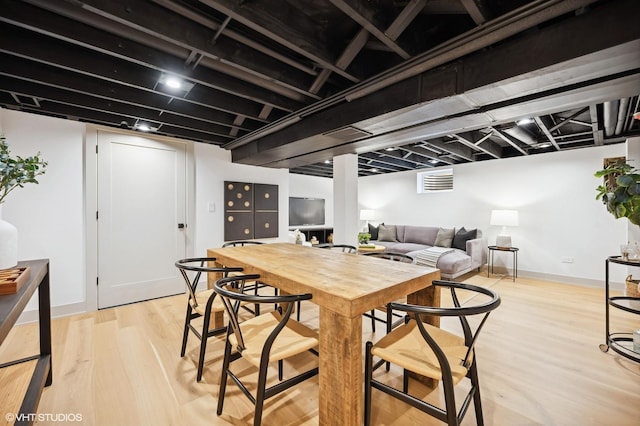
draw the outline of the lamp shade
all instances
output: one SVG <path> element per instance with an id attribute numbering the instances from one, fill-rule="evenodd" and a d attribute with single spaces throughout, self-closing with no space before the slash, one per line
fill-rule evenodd
<path id="1" fill-rule="evenodd" d="M 367 209 L 364 209 L 360 210 L 360 220 L 366 220 L 364 221 L 374 220 L 375 218 L 375 211 L 373 210 Z"/>
<path id="2" fill-rule="evenodd" d="M 518 226 L 518 211 L 514 210 L 492 210 L 491 214 L 490 225 L 501 226 Z"/>

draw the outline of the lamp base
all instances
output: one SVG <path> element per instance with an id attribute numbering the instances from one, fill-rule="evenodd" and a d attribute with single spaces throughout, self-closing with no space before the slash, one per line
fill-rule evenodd
<path id="1" fill-rule="evenodd" d="M 498 247 L 507 248 L 511 248 L 512 246 L 511 241 L 511 237 L 508 235 L 498 235 L 496 238 L 496 246 Z"/>

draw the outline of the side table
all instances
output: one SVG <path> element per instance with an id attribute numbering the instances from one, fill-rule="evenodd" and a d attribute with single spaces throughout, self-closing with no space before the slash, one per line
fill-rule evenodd
<path id="1" fill-rule="evenodd" d="M 633 333 L 629 330 L 623 330 L 615 332 L 611 332 L 611 308 L 617 311 L 624 311 L 633 314 L 640 315 L 640 297 L 628 296 L 611 296 L 610 291 L 610 264 L 618 264 L 627 267 L 640 267 L 640 262 L 634 261 L 624 260 L 619 256 L 609 256 L 605 262 L 605 320 L 606 332 L 605 343 L 600 345 L 600 349 L 605 353 L 610 349 L 629 359 L 640 363 L 640 352 L 633 342 Z"/>
<path id="2" fill-rule="evenodd" d="M 490 273 L 493 273 L 494 265 L 494 251 L 511 252 L 513 255 L 513 279 L 514 283 L 517 276 L 517 265 L 519 248 L 515 247 L 506 247 L 492 246 L 488 246 L 489 252 L 487 275 L 489 276 Z"/>
<path id="3" fill-rule="evenodd" d="M 358 253 L 371 253 L 373 252 L 378 253 L 386 251 L 386 247 L 382 245 L 364 246 L 359 245 L 361 246 L 358 246 Z"/>
<path id="4" fill-rule="evenodd" d="M 0 364 L 0 369 L 8 369 L 0 386 L 3 392 L 3 397 L 0 401 L 0 413 L 12 413 L 16 425 L 32 425 L 36 419 L 33 415 L 37 410 L 43 387 L 52 385 L 51 330 L 50 294 L 49 277 L 49 259 L 18 262 L 18 267 L 25 267 L 30 269 L 29 277 L 22 285 L 16 293 L 0 296 L 0 344 L 2 344 L 34 293 L 38 289 L 39 325 L 39 339 L 40 353 L 32 356 Z M 15 394 L 14 387 L 19 385 L 18 381 L 12 381 L 11 370 L 16 371 L 19 364 L 27 363 L 35 360 L 35 365 L 24 394 Z M 4 395 L 16 396 L 5 400 Z"/>

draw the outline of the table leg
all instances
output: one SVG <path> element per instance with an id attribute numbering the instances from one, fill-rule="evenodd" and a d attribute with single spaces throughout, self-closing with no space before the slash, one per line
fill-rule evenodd
<path id="1" fill-rule="evenodd" d="M 39 306 L 39 329 L 40 351 L 40 356 L 49 355 L 49 371 L 45 382 L 45 386 L 50 386 L 52 383 L 52 366 L 51 331 L 51 309 L 50 296 L 49 267 L 47 264 L 47 272 L 45 276 L 42 280 L 38 288 Z"/>
<path id="2" fill-rule="evenodd" d="M 411 304 L 440 307 L 441 303 L 441 288 L 431 285 L 407 296 L 407 302 Z M 434 388 L 438 385 L 439 381 L 411 372 L 409 372 L 410 377 L 421 382 L 428 387 Z M 431 325 L 439 327 L 440 325 L 440 317 L 436 316 L 432 316 L 427 318 L 426 322 L 430 323 Z M 438 272 L 438 276 L 431 279 L 435 280 L 440 279 L 440 276 Z"/>
<path id="3" fill-rule="evenodd" d="M 440 288 L 432 285 L 431 285 L 407 296 L 407 303 L 417 305 L 439 307 L 441 304 L 441 293 Z M 426 321 L 430 324 L 439 327 L 440 325 L 440 317 L 432 316 Z M 432 280 L 436 280 L 440 279 L 439 271 L 437 277 L 432 277 Z"/>
<path id="4" fill-rule="evenodd" d="M 319 381 L 319 425 L 359 426 L 363 424 L 363 385 L 362 330 L 362 316 L 351 318 L 341 316 L 320 306 Z"/>

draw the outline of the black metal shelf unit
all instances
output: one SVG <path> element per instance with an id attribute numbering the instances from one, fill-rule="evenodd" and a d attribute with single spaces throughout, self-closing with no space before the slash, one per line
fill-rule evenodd
<path id="1" fill-rule="evenodd" d="M 49 275 L 49 263 L 48 259 L 19 262 L 18 267 L 29 267 L 29 276 L 16 293 L 0 296 L 0 345 L 2 344 L 36 290 L 38 290 L 39 314 L 39 327 L 40 353 L 29 357 L 0 364 L 0 368 L 10 368 L 15 365 L 36 360 L 36 364 L 32 376 L 18 412 L 14 413 L 15 425 L 32 424 L 35 419 L 33 414 L 36 413 L 42 391 L 45 386 L 52 384 L 51 333 L 50 296 Z M 10 388 L 11 383 L 0 383 L 0 389 Z"/>
<path id="2" fill-rule="evenodd" d="M 640 315 L 640 297 L 618 296 L 610 296 L 610 276 L 609 269 L 611 263 L 629 266 L 640 267 L 640 262 L 634 261 L 623 260 L 621 256 L 609 256 L 605 262 L 605 295 L 606 335 L 605 339 L 606 343 L 600 345 L 600 349 L 605 353 L 610 349 L 623 356 L 636 362 L 640 362 L 640 352 L 634 351 L 633 346 L 633 336 L 631 332 L 611 332 L 610 327 L 610 314 L 611 307 L 635 314 Z"/>
<path id="3" fill-rule="evenodd" d="M 298 230 L 305 235 L 306 241 L 311 241 L 314 236 L 315 236 L 319 244 L 329 243 L 329 236 L 333 234 L 333 227 L 300 227 L 296 228 L 294 227 L 290 227 L 290 231 L 291 230 L 299 229 Z"/>

